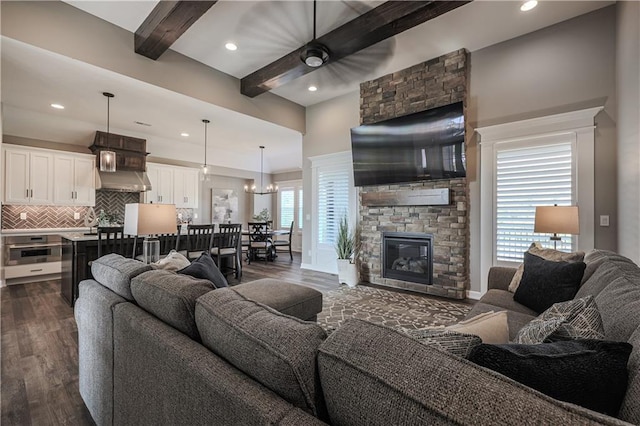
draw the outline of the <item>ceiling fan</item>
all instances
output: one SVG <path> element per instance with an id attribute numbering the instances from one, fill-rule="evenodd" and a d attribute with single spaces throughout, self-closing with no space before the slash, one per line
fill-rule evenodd
<path id="1" fill-rule="evenodd" d="M 351 20 L 319 37 L 316 33 L 316 0 L 313 4 L 313 39 L 309 42 L 241 79 L 241 92 L 250 98 L 283 85 L 301 76 L 319 69 L 324 69 L 341 62 L 339 69 L 333 72 L 334 77 L 343 79 L 351 73 L 347 72 L 352 66 L 357 69 L 375 69 L 376 61 L 379 65 L 392 55 L 394 45 L 393 36 L 470 2 L 470 0 L 456 1 L 388 1 L 363 13 Z M 358 67 L 357 62 L 364 60 L 371 53 L 375 53 L 365 66 Z M 261 2 L 268 7 L 274 7 L 275 2 Z M 359 2 L 342 2 L 348 5 Z M 294 29 L 298 24 L 293 24 Z"/>

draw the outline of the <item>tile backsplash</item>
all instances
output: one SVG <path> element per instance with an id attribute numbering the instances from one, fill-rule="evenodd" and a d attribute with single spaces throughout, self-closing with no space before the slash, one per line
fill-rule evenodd
<path id="1" fill-rule="evenodd" d="M 2 229 L 29 229 L 52 228 L 71 228 L 84 227 L 84 219 L 89 207 L 79 206 L 58 206 L 2 205 Z M 96 203 L 94 209 L 98 215 L 102 208 L 107 213 L 113 215 L 119 223 L 123 223 L 124 217 L 125 204 L 140 202 L 140 193 L 107 191 L 97 190 L 96 195 Z M 177 213 L 182 215 L 185 221 L 193 216 L 193 209 L 177 209 Z M 21 213 L 26 213 L 26 219 L 19 218 Z M 74 213 L 79 213 L 79 219 L 74 219 Z"/>

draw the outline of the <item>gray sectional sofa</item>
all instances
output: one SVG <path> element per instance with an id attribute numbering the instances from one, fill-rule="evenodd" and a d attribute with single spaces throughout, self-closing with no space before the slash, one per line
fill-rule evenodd
<path id="1" fill-rule="evenodd" d="M 628 366 L 629 385 L 619 418 L 609 417 L 575 405 L 558 401 L 466 360 L 422 344 L 396 330 L 358 320 L 350 320 L 327 338 L 322 328 L 310 320 L 319 312 L 317 294 L 279 282 L 259 282 L 214 290 L 204 282 L 159 271 L 148 271 L 146 266 L 116 257 L 103 257 L 92 265 L 95 280 L 82 281 L 75 313 L 79 334 L 80 392 L 97 425 L 189 424 L 230 425 L 272 424 L 295 425 L 331 424 L 340 425 L 415 425 L 419 424 L 502 425 L 640 424 L 640 269 L 629 260 L 610 252 L 592 251 L 585 258 L 588 276 L 576 297 L 593 294 L 603 319 L 607 339 L 630 342 L 634 347 Z M 506 289 L 515 270 L 493 268 L 488 279 L 490 290 L 474 307 L 470 316 L 490 310 L 507 310 L 512 334 L 536 315 L 516 303 Z M 269 285 L 279 286 L 276 298 Z"/>

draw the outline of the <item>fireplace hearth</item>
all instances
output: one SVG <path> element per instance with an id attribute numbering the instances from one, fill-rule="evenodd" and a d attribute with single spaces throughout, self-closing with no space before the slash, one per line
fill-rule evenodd
<path id="1" fill-rule="evenodd" d="M 388 278 L 430 285 L 432 284 L 433 274 L 433 238 L 432 234 L 420 233 L 394 232 L 383 232 L 382 237 L 383 277 Z"/>

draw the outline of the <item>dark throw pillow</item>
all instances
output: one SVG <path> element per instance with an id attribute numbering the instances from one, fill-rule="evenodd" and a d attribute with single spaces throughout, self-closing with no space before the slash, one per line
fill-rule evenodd
<path id="1" fill-rule="evenodd" d="M 627 342 L 617 342 L 582 339 L 530 345 L 507 344 L 503 345 L 492 345 L 482 344 L 473 349 L 468 359 L 477 364 L 500 373 L 514 380 L 559 400 L 576 404 L 607 415 L 616 416 L 626 393 L 628 376 L 627 364 L 632 348 Z"/>
<path id="2" fill-rule="evenodd" d="M 572 299 L 578 291 L 586 266 L 585 262 L 564 262 L 548 261 L 525 251 L 524 256 L 524 272 L 520 283 L 514 295 L 515 301 L 539 313 L 545 311 L 555 303 L 562 302 Z"/>
<path id="3" fill-rule="evenodd" d="M 187 267 L 177 271 L 177 273 L 182 274 L 189 275 L 195 278 L 205 279 L 211 281 L 216 288 L 228 287 L 227 280 L 217 267 L 211 256 L 205 253 L 203 253 Z"/>

